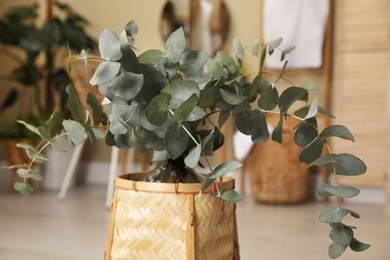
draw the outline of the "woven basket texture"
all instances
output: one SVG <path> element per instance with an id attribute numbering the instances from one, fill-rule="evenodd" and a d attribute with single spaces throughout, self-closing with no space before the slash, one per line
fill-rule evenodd
<path id="1" fill-rule="evenodd" d="M 284 124 L 283 139 L 282 144 L 270 140 L 262 144 L 255 144 L 247 160 L 247 167 L 250 177 L 250 184 L 252 197 L 258 202 L 278 204 L 289 204 L 302 202 L 307 198 L 308 190 L 308 174 L 307 165 L 299 162 L 299 154 L 302 149 L 294 143 L 292 129 L 297 125 L 297 121 L 289 118 Z M 277 118 L 270 118 L 267 122 L 275 127 Z"/>
<path id="2" fill-rule="evenodd" d="M 163 187 L 160 193 L 154 187 L 152 192 L 134 190 L 134 181 L 128 188 L 116 185 L 115 195 L 111 215 L 111 224 L 106 252 L 106 259 L 191 259 L 239 259 L 235 254 L 238 250 L 235 218 L 235 204 L 225 203 L 224 214 L 221 216 L 222 200 L 214 197 L 209 193 L 202 194 L 198 199 L 195 193 L 176 192 L 178 193 L 167 192 Z"/>

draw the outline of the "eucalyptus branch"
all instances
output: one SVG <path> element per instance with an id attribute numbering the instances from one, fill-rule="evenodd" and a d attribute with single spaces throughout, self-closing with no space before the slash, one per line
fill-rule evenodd
<path id="1" fill-rule="evenodd" d="M 30 170 L 33 165 L 34 164 L 36 160 L 49 145 L 54 141 L 58 139 L 67 135 L 67 132 L 64 133 L 59 135 L 54 137 L 54 138 L 49 141 L 46 142 L 38 151 L 34 156 L 29 163 L 27 167 L 27 170 Z M 27 178 L 24 178 L 23 181 L 23 183 L 25 183 L 27 182 Z M 42 140 L 37 146 L 38 147 L 42 144 Z"/>
<path id="2" fill-rule="evenodd" d="M 68 133 L 66 132 L 61 134 L 57 136 L 56 136 L 52 139 L 51 140 L 46 142 L 38 151 L 37 153 L 32 159 L 29 164 L 27 169 L 31 169 L 31 168 L 35 161 L 38 157 L 45 149 L 48 145 L 52 144 L 52 142 L 58 139 L 67 135 Z"/>

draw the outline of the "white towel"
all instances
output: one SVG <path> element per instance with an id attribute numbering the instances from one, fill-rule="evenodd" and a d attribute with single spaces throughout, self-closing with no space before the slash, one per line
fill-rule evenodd
<path id="1" fill-rule="evenodd" d="M 294 45 L 297 48 L 287 56 L 288 63 L 287 68 L 319 68 L 322 64 L 322 53 L 326 23 L 329 11 L 329 4 L 328 0 L 264 0 L 263 25 L 263 37 L 265 44 L 280 37 L 284 38 L 280 48 L 283 49 Z M 280 62 L 280 51 L 276 50 L 271 57 L 267 57 L 265 65 L 269 68 L 276 69 L 283 68 L 284 62 Z"/>

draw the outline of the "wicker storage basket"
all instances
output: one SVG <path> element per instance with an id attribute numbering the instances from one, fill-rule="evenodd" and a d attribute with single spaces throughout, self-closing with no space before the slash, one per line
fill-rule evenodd
<path id="1" fill-rule="evenodd" d="M 284 123 L 283 138 L 282 144 L 270 140 L 262 144 L 255 144 L 247 160 L 247 167 L 250 177 L 250 184 L 252 197 L 259 202 L 279 204 L 289 204 L 301 202 L 307 198 L 308 190 L 308 174 L 307 165 L 299 162 L 299 154 L 302 149 L 295 144 L 293 138 L 293 128 L 298 122 L 290 118 Z M 271 117 L 268 121 L 271 125 L 275 126 L 277 119 Z"/>
<path id="2" fill-rule="evenodd" d="M 142 182 L 132 181 L 139 178 L 143 174 L 130 174 L 115 178 L 115 193 L 111 211 L 110 227 L 105 255 L 105 259 L 192 259 L 239 259 L 235 213 L 235 204 L 225 203 L 225 214 L 221 216 L 222 200 L 212 196 L 216 186 L 212 186 L 198 198 L 194 197 L 199 193 L 201 184 L 175 184 Z M 223 190 L 234 189 L 234 180 L 227 177 L 217 186 Z"/>

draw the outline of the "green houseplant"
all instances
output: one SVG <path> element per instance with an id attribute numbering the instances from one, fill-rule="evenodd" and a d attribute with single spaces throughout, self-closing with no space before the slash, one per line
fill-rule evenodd
<path id="1" fill-rule="evenodd" d="M 252 54 L 257 56 L 261 47 L 259 70 L 253 80 L 248 82 L 240 71 L 245 52 L 240 42 L 235 38 L 233 57 L 221 51 L 213 58 L 203 51 L 186 50 L 184 33 L 181 28 L 171 34 L 166 43 L 166 52 L 158 50 L 148 50 L 137 56 L 133 50 L 134 37 L 138 30 L 136 23 L 132 20 L 121 34 L 122 41 L 110 30 L 104 30 L 99 37 L 100 57 L 90 57 L 82 50 L 80 57 L 69 57 L 69 68 L 74 60 L 80 60 L 87 65 L 89 60 L 100 60 L 99 65 L 90 81 L 91 85 L 97 85 L 104 97 L 104 111 L 93 95 L 88 96 L 87 102 L 90 108 L 90 117 L 84 118 L 73 89 L 68 87 L 70 97 L 68 105 L 72 113 L 71 119 L 65 119 L 56 111 L 45 125 L 37 127 L 21 122 L 44 140 L 44 145 L 38 148 L 25 146 L 32 160 L 30 164 L 18 166 L 18 173 L 26 180 L 30 178 L 40 178 L 39 173 L 31 168 L 32 163 L 42 163 L 46 161 L 41 152 L 49 145 L 56 146 L 55 140 L 64 135 L 74 144 L 80 144 L 86 135 L 93 141 L 104 134 L 108 145 L 129 148 L 139 143 L 143 150 L 152 149 L 156 168 L 138 177 L 137 182 L 171 184 L 176 193 L 180 188 L 179 184 L 199 182 L 199 194 L 192 203 L 213 187 L 212 198 L 223 202 L 217 205 L 227 206 L 240 201 L 240 195 L 232 189 L 222 190 L 222 176 L 240 167 L 240 163 L 233 161 L 224 162 L 213 169 L 206 158 L 223 145 L 225 140 L 220 128 L 232 117 L 239 131 L 251 137 L 254 143 L 261 143 L 270 139 L 282 143 L 282 128 L 285 121 L 292 117 L 300 122 L 294 129 L 294 141 L 303 148 L 298 160 L 309 165 L 328 168 L 334 178 L 333 185 L 323 183 L 319 188 L 320 196 L 329 197 L 336 196 L 335 206 L 327 206 L 320 214 L 320 221 L 329 224 L 331 228 L 330 235 L 332 242 L 329 248 L 329 256 L 336 259 L 349 247 L 355 251 L 364 251 L 369 245 L 358 241 L 354 234 L 354 228 L 344 223 L 343 219 L 347 214 L 359 219 L 358 214 L 341 206 L 341 198 L 358 196 L 358 188 L 337 185 L 337 175 L 359 175 L 366 171 L 365 163 L 354 155 L 343 153 L 335 154 L 327 142 L 330 137 L 334 137 L 354 141 L 353 135 L 345 126 L 331 125 L 320 131 L 317 126 L 318 113 L 328 114 L 318 106 L 316 98 L 308 105 L 309 88 L 292 86 L 280 93 L 276 86 L 280 80 L 284 80 L 284 71 L 287 65 L 286 56 L 294 47 L 282 50 L 278 47 L 283 39 L 278 39 L 263 46 L 253 37 L 250 47 Z M 266 55 L 276 55 L 280 53 L 283 70 L 275 77 L 262 70 Z M 268 133 L 266 113 L 279 115 L 279 123 L 272 133 Z M 27 196 L 34 190 L 27 182 L 17 182 L 14 188 Z M 192 169 L 200 163 L 201 158 L 209 173 L 203 176 L 196 174 Z M 133 181 L 123 189 L 132 189 L 136 192 L 138 188 L 131 188 L 137 183 Z M 300 108 L 292 112 L 292 107 L 300 104 Z M 114 199 L 114 210 L 119 207 Z M 193 220 L 193 211 L 187 217 Z"/>
<path id="2" fill-rule="evenodd" d="M 34 102 L 20 101 L 28 103 L 21 108 L 31 112 L 34 111 L 38 115 L 46 114 L 50 115 L 51 111 L 56 107 L 66 111 L 66 96 L 65 87 L 70 81 L 62 56 L 67 53 L 67 46 L 78 52 L 84 49 L 93 49 L 96 45 L 95 41 L 87 34 L 86 29 L 88 21 L 68 5 L 57 1 L 46 0 L 45 17 L 43 23 L 40 22 L 39 11 L 40 5 L 36 3 L 29 5 L 10 7 L 0 18 L 0 55 L 8 58 L 17 64 L 10 75 L 1 75 L 0 80 L 9 87 L 15 84 L 34 89 Z M 12 87 L 4 99 L 0 109 L 2 111 L 11 106 L 17 101 L 21 91 L 20 88 Z M 56 99 L 60 101 L 55 105 Z M 25 111 L 19 111 L 20 115 Z"/>

